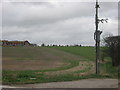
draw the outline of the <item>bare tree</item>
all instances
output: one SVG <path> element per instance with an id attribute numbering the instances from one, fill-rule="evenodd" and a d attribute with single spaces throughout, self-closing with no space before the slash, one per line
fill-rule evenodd
<path id="1" fill-rule="evenodd" d="M 120 36 L 110 36 L 105 38 L 104 39 L 105 45 L 106 47 L 101 51 L 103 51 L 103 55 L 106 56 L 107 56 L 107 55 L 111 57 L 112 61 L 112 65 L 114 66 L 118 66 L 120 63 L 119 61 L 120 57 L 119 53 L 120 49 Z"/>

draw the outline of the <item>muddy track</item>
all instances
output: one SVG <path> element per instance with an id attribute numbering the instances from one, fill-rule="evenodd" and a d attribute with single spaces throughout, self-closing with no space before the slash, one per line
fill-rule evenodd
<path id="1" fill-rule="evenodd" d="M 94 66 L 95 66 L 93 62 L 87 61 L 80 61 L 78 66 L 68 69 L 64 70 L 57 71 L 47 72 L 43 73 L 46 75 L 52 76 L 51 75 L 53 76 L 54 75 L 69 74 L 73 74 L 78 71 L 83 71 L 84 69 L 84 72 L 80 73 L 82 72 L 76 74 L 79 74 L 80 76 L 83 75 L 87 75 L 93 73 L 94 73 Z M 87 68 L 91 69 L 86 71 Z"/>

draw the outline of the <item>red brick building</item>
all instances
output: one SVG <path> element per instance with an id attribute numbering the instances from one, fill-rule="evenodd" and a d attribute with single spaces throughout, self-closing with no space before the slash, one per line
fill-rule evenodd
<path id="1" fill-rule="evenodd" d="M 1 43 L 2 46 L 30 46 L 31 44 L 27 41 L 14 41 L 2 40 Z"/>

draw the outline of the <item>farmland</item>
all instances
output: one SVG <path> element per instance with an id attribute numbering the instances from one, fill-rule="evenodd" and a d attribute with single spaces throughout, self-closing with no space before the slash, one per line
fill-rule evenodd
<path id="1" fill-rule="evenodd" d="M 106 58 L 106 62 L 102 63 L 101 64 L 101 71 L 100 75 L 96 75 L 95 72 L 95 48 L 93 47 L 3 47 L 2 49 L 3 59 L 2 63 L 3 67 L 3 71 L 2 76 L 3 74 L 2 80 L 3 78 L 3 84 L 20 84 L 37 83 L 50 82 L 65 81 L 69 81 L 81 79 L 94 78 L 117 78 L 117 69 L 111 65 L 111 61 Z"/>

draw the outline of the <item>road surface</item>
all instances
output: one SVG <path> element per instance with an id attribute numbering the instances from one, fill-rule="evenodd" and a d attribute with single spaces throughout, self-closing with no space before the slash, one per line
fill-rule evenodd
<path id="1" fill-rule="evenodd" d="M 15 86 L 9 86 L 3 85 L 3 88 L 118 88 L 118 79 L 85 79 L 83 80 L 72 81 L 62 82 L 54 82 L 46 83 L 32 84 L 19 85 Z"/>

